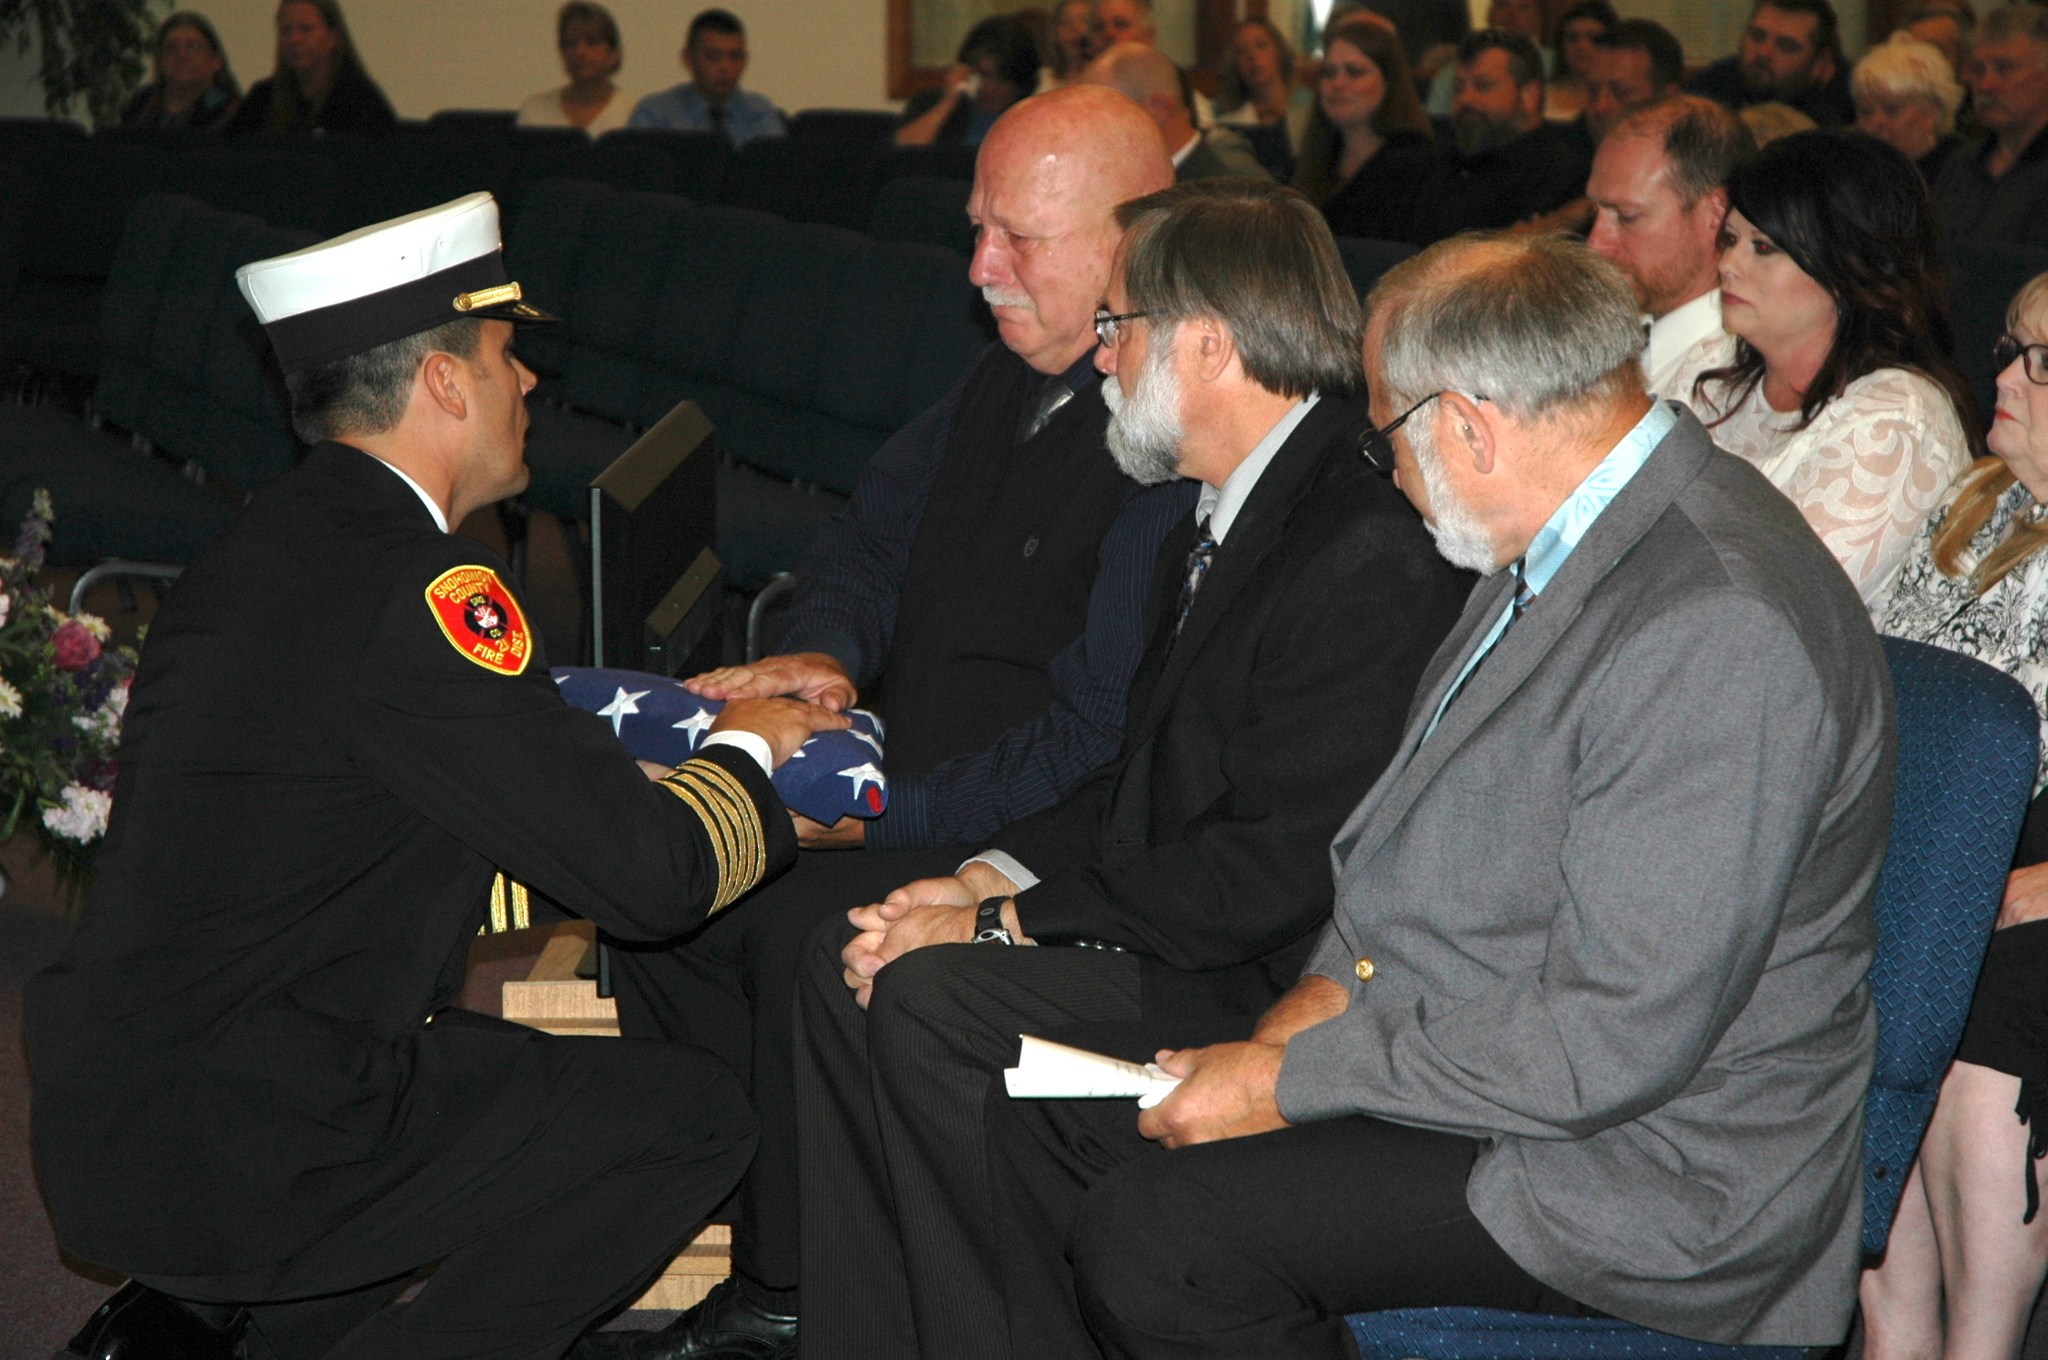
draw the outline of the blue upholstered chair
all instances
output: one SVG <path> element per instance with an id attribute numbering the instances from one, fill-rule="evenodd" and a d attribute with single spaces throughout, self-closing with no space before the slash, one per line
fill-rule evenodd
<path id="1" fill-rule="evenodd" d="M 1962 1028 L 2036 771 L 2038 716 L 2021 685 L 1983 663 L 1933 647 L 1885 637 L 1898 709 L 1899 755 L 1891 836 L 1875 901 L 1879 943 L 1870 976 L 1879 1019 L 1879 1043 L 1866 1116 L 1863 1247 L 1872 1256 L 1882 1252 L 1905 1180 Z M 1612 1320 L 1570 1319 L 1473 1308 L 1438 1308 L 1353 1315 L 1349 1320 L 1364 1360 L 1642 1360 L 1795 1360 L 1805 1353 L 1793 1347 L 1736 1347 L 1684 1340 Z"/>

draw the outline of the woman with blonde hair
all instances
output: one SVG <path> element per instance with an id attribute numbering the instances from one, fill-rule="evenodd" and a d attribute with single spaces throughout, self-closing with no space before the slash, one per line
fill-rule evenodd
<path id="1" fill-rule="evenodd" d="M 1417 192 L 1437 159 L 1432 130 L 1417 94 L 1399 38 L 1384 21 L 1367 13 L 1345 19 L 1327 31 L 1316 106 L 1304 133 L 1293 184 L 1321 209 L 1334 235 L 1391 240 L 1406 239 Z"/>
<path id="2" fill-rule="evenodd" d="M 1866 1356 L 1942 1355 L 1948 1360 L 2007 1360 L 2020 1354 L 2030 1312 L 2048 1271 L 2048 1215 L 2041 1214 L 2036 1162 L 2048 1148 L 2048 826 L 2048 715 L 2043 718 L 2042 766 L 1966 1028 L 1902 1199 L 1883 1263 L 1863 1278 Z M 1930 520 L 1879 623 L 1880 630 L 1968 654 L 2015 677 L 2048 714 L 2048 273 L 2028 282 L 2008 307 L 2007 334 L 1998 341 L 1997 406 L 1986 441 L 1990 451 L 1959 479 L 1950 503 Z"/>
<path id="3" fill-rule="evenodd" d="M 1901 30 L 1887 42 L 1871 49 L 1852 69 L 1849 86 L 1857 114 L 1856 128 L 1891 144 L 1913 161 L 1924 182 L 1932 184 L 1943 162 L 1961 141 L 1955 134 L 1956 117 L 1965 93 L 1940 49 Z"/>

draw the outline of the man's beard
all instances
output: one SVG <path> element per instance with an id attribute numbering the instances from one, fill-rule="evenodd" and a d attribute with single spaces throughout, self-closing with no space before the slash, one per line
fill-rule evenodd
<path id="1" fill-rule="evenodd" d="M 1788 103 L 1796 100 L 1813 85 L 1811 69 L 1783 77 L 1776 77 L 1766 68 L 1744 64 L 1737 67 L 1741 82 L 1747 94 L 1762 100 L 1774 100 Z"/>
<path id="2" fill-rule="evenodd" d="M 1518 138 L 1522 130 L 1515 120 L 1498 118 L 1470 108 L 1456 113 L 1453 119 L 1454 136 L 1460 154 L 1468 158 L 1504 145 Z"/>
<path id="3" fill-rule="evenodd" d="M 1409 422 L 1407 438 L 1431 510 L 1426 525 L 1441 556 L 1452 564 L 1487 577 L 1499 569 L 1495 551 L 1481 522 L 1457 497 L 1443 473 L 1432 429 Z"/>
<path id="4" fill-rule="evenodd" d="M 1177 373 L 1171 368 L 1172 334 L 1155 335 L 1156 343 L 1143 361 L 1131 394 L 1124 395 L 1115 376 L 1107 377 L 1101 386 L 1104 400 L 1111 414 L 1106 435 L 1106 443 L 1120 471 L 1142 485 L 1160 484 L 1179 476 L 1179 455 L 1185 432 L 1180 416 L 1181 386 Z"/>

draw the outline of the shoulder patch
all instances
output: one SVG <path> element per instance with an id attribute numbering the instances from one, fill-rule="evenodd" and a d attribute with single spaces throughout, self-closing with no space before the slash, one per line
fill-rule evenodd
<path id="1" fill-rule="evenodd" d="M 533 650 L 530 628 L 515 597 L 491 569 L 478 565 L 463 565 L 444 572 L 425 588 L 425 600 L 442 633 L 461 656 L 486 669 L 513 677 L 523 673 Z"/>

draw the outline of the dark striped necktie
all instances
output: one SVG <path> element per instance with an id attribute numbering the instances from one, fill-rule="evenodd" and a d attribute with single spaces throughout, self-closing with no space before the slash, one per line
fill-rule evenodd
<path id="1" fill-rule="evenodd" d="M 1198 539 L 1189 553 L 1178 604 L 1175 632 L 1179 632 L 1190 614 L 1194 601 L 1219 545 L 1217 540 L 1210 533 L 1208 516 L 1204 516 L 1198 523 Z"/>

